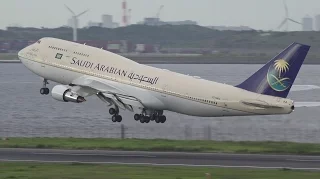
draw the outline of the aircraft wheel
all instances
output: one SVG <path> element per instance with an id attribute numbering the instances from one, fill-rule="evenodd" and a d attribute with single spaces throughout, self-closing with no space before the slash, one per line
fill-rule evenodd
<path id="1" fill-rule="evenodd" d="M 153 114 L 150 116 L 150 120 L 153 121 L 154 121 L 156 116 L 157 115 Z"/>
<path id="2" fill-rule="evenodd" d="M 135 113 L 134 118 L 136 121 L 140 120 L 141 115 L 137 114 L 136 115 Z"/>
<path id="3" fill-rule="evenodd" d="M 112 117 L 112 122 L 117 122 L 117 117 L 118 116 L 114 115 Z"/>
<path id="4" fill-rule="evenodd" d="M 116 118 L 117 122 L 121 122 L 122 120 L 122 116 L 121 115 L 117 115 Z"/>
<path id="5" fill-rule="evenodd" d="M 155 122 L 158 123 L 160 123 L 160 117 L 158 116 L 155 117 Z"/>
<path id="6" fill-rule="evenodd" d="M 165 123 L 166 121 L 166 116 L 160 116 L 161 123 Z"/>
<path id="7" fill-rule="evenodd" d="M 50 91 L 49 88 L 41 88 L 40 90 L 40 94 L 44 95 L 48 95 Z"/>
<path id="8" fill-rule="evenodd" d="M 145 123 L 149 123 L 150 121 L 150 117 L 146 116 L 144 117 L 145 119 L 144 118 Z"/>
<path id="9" fill-rule="evenodd" d="M 141 116 L 140 117 L 140 121 L 141 123 L 145 123 L 145 119 L 143 115 Z"/>
<path id="10" fill-rule="evenodd" d="M 111 115 L 115 115 L 116 114 L 116 110 L 114 108 L 110 108 L 109 111 L 109 112 Z"/>

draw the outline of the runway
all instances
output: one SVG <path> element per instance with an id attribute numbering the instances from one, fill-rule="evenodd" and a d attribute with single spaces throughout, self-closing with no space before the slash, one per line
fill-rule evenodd
<path id="1" fill-rule="evenodd" d="M 307 156 L 285 155 L 241 154 L 202 153 L 169 152 L 152 152 L 130 151 L 115 151 L 93 150 L 62 150 L 40 149 L 8 149 L 0 149 L 0 161 L 13 162 L 40 162 L 63 163 L 76 163 L 109 164 L 147 165 L 161 166 L 183 166 L 206 167 L 217 167 L 252 168 L 278 169 L 282 168 L 308 170 L 320 170 L 320 156 Z"/>
<path id="2" fill-rule="evenodd" d="M 0 60 L 0 63 L 21 63 L 21 61 L 19 60 Z"/>

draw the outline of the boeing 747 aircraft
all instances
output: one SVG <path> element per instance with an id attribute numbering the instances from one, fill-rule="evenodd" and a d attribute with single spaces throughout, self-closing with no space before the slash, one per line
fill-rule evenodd
<path id="1" fill-rule="evenodd" d="M 290 90 L 310 47 L 299 43 L 294 43 L 289 46 L 241 84 L 234 86 L 211 81 L 137 63 L 129 59 L 102 49 L 64 40 L 52 38 L 43 38 L 35 43 L 21 50 L 18 54 L 20 61 L 30 70 L 43 78 L 43 86 L 39 92 L 44 95 L 50 94 L 47 85 L 49 80 L 61 84 L 53 87 L 51 94 L 54 99 L 64 102 L 83 103 L 86 97 L 94 95 L 98 97 L 110 107 L 109 112 L 112 116 L 112 122 L 122 122 L 120 112 L 126 110 L 136 112 L 134 119 L 144 124 L 153 121 L 163 124 L 166 120 L 163 111 L 170 111 L 192 116 L 209 117 L 290 114 L 298 105 L 292 100 L 286 98 Z M 305 104 L 302 106 L 319 106 L 319 102 L 314 104 Z"/>

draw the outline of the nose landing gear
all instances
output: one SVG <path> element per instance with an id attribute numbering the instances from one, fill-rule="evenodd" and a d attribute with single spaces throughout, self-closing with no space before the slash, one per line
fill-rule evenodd
<path id="1" fill-rule="evenodd" d="M 46 87 L 47 84 L 49 84 L 46 78 L 45 80 L 44 78 L 43 82 L 43 86 L 40 90 L 40 94 L 44 95 L 48 95 L 50 91 L 49 88 Z"/>

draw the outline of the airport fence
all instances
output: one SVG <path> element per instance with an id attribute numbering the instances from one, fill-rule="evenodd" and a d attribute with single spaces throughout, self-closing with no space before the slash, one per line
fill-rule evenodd
<path id="1" fill-rule="evenodd" d="M 223 128 L 223 127 L 207 125 L 202 127 L 194 127 L 190 125 L 181 126 L 157 125 L 140 124 L 134 125 L 128 125 L 120 124 L 116 125 L 112 124 L 107 126 L 76 126 L 72 125 L 60 126 L 45 126 L 41 125 L 37 126 L 28 126 L 20 127 L 7 125 L 4 127 L 0 127 L 0 137 L 63 137 L 86 138 L 116 138 L 123 139 L 127 138 L 146 139 L 161 139 L 184 140 L 205 140 L 228 141 L 278 141 L 299 142 L 320 143 L 320 131 L 316 129 L 312 130 L 308 129 L 308 130 L 299 128 L 295 129 L 291 128 L 286 129 L 280 128 L 260 129 L 254 128 L 250 129 L 234 127 L 236 128 Z"/>

